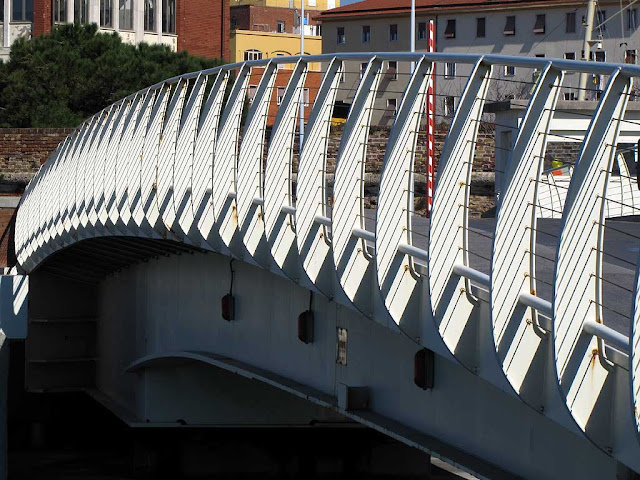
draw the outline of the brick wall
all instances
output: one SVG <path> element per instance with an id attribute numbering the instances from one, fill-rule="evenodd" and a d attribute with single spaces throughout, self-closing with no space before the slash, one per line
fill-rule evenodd
<path id="1" fill-rule="evenodd" d="M 551 168 L 551 159 L 558 160 L 567 163 L 576 163 L 582 144 L 581 142 L 549 142 L 547 146 L 545 162 L 545 168 Z"/>
<path id="2" fill-rule="evenodd" d="M 43 129 L 33 128 L 31 129 L 0 129 L 0 192 L 14 191 L 25 185 L 37 171 L 42 164 L 61 141 L 74 130 L 70 129 Z"/>
<path id="3" fill-rule="evenodd" d="M 0 208 L 0 267 L 11 267 L 16 265 L 14 237 L 15 210 L 14 208 Z"/>
<path id="4" fill-rule="evenodd" d="M 288 69 L 280 69 L 277 73 L 273 91 L 268 111 L 267 124 L 270 128 L 274 124 L 275 118 L 279 107 L 277 101 L 278 92 L 283 93 L 289 82 L 293 71 Z M 321 84 L 323 75 L 321 72 L 309 71 L 307 75 L 304 86 L 309 90 L 309 105 L 313 105 Z M 250 89 L 258 86 L 264 72 L 264 68 L 253 68 L 250 75 L 249 83 Z M 305 109 L 305 121 L 309 120 L 309 115 L 311 111 L 311 106 Z"/>
<path id="5" fill-rule="evenodd" d="M 74 129 L 33 129 L 0 129 L 0 201 L 6 196 L 19 196 L 28 182 L 47 159 L 60 142 L 64 140 Z M 15 209 L 5 206 L 0 206 L 0 267 L 10 267 L 16 265 L 14 242 Z"/>
<path id="6" fill-rule="evenodd" d="M 367 159 L 366 172 L 378 175 L 381 173 L 389 135 L 390 127 L 372 127 L 367 146 Z M 473 171 L 492 172 L 495 164 L 494 132 L 479 132 L 474 159 Z M 339 149 L 342 132 L 342 127 L 333 127 L 330 135 L 328 151 L 328 172 L 333 174 Z M 426 132 L 420 132 L 416 148 L 416 156 L 415 169 L 416 173 L 426 173 Z M 446 131 L 437 131 L 434 146 L 436 161 L 435 168 L 437 169 L 438 161 L 446 135 Z M 294 158 L 294 171 L 297 171 L 297 158 Z M 297 142 L 294 151 L 298 151 Z"/>
<path id="7" fill-rule="evenodd" d="M 231 6 L 231 25 L 238 29 L 271 32 L 277 32 L 277 22 L 282 20 L 285 24 L 285 31 L 281 33 L 294 33 L 295 21 L 295 9 L 275 7 L 267 7 L 250 5 Z M 309 21 L 309 25 L 315 25 L 319 23 L 310 16 Z"/>
<path id="8" fill-rule="evenodd" d="M 0 129 L 0 192 L 14 191 L 28 182 L 59 143 L 74 130 L 71 129 Z M 367 173 L 380 174 L 390 127 L 372 127 L 368 145 L 367 158 Z M 479 132 L 475 153 L 473 170 L 480 172 L 493 172 L 495 156 L 494 132 Z M 548 143 L 547 157 L 567 162 L 575 162 L 582 143 L 560 142 Z M 342 127 L 333 127 L 331 132 L 328 151 L 330 174 L 334 170 L 342 132 Z M 426 136 L 424 132 L 419 135 L 416 153 L 416 173 L 425 173 Z M 446 131 L 442 130 L 436 133 L 435 144 L 436 167 L 444 142 Z M 286 85 L 290 72 L 283 71 L 278 74 L 277 85 Z M 308 78 L 306 86 L 311 87 L 312 97 L 321 78 Z M 274 98 L 269 110 L 269 124 L 273 123 L 277 106 Z M 294 170 L 297 170 L 297 155 L 294 161 Z M 550 161 L 545 162 L 545 168 L 550 168 Z M 15 189 L 6 189 L 15 184 Z M 306 109 L 307 116 L 311 109 Z M 299 150 L 296 143 L 295 152 Z"/>
<path id="9" fill-rule="evenodd" d="M 176 32 L 178 36 L 178 50 L 184 50 L 194 55 L 211 58 L 218 58 L 229 59 L 230 13 L 229 0 L 178 0 Z"/>
<path id="10" fill-rule="evenodd" d="M 34 16 L 33 25 L 33 36 L 39 36 L 50 32 L 52 28 L 52 4 L 51 0 L 33 0 L 33 7 Z"/>

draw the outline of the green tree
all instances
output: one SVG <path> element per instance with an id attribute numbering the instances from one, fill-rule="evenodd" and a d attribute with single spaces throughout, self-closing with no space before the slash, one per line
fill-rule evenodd
<path id="1" fill-rule="evenodd" d="M 0 127 L 73 127 L 92 114 L 129 94 L 173 76 L 221 65 L 222 60 L 194 57 L 185 52 L 174 53 L 167 46 L 142 44 L 135 46 L 123 42 L 117 33 L 105 34 L 97 33 L 97 25 L 66 24 L 55 27 L 51 33 L 31 40 L 19 39 L 12 46 L 9 61 L 3 65 L 0 61 Z"/>

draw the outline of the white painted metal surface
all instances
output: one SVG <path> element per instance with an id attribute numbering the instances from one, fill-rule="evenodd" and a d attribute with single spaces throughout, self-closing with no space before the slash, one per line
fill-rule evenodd
<path id="1" fill-rule="evenodd" d="M 301 274 L 299 257 L 296 242 L 296 231 L 295 222 L 296 216 L 294 186 L 292 177 L 296 128 L 305 81 L 307 76 L 308 64 L 301 59 L 293 70 L 274 123 L 271 136 L 265 169 L 264 194 L 264 216 L 266 236 L 271 255 L 277 265 L 287 277 L 298 282 Z"/>
<path id="2" fill-rule="evenodd" d="M 415 271 L 414 261 L 421 252 L 412 252 L 407 247 L 412 245 L 412 229 L 414 176 L 417 141 L 422 119 L 426 108 L 426 95 L 432 72 L 432 63 L 423 58 L 417 64 L 395 121 L 386 150 L 384 174 L 381 179 L 379 202 L 376 219 L 376 265 L 378 285 L 386 306 L 395 322 L 406 331 L 412 331 L 411 337 L 415 338 L 417 329 L 414 324 L 419 317 L 421 305 L 427 304 L 427 299 L 422 297 L 422 277 Z M 421 261 L 427 263 L 426 251 Z"/>
<path id="3" fill-rule="evenodd" d="M 296 224 L 296 239 L 301 265 L 306 277 L 321 293 L 330 298 L 334 298 L 335 278 L 332 255 L 330 208 L 326 183 L 327 155 L 332 113 L 343 66 L 341 60 L 333 59 L 328 66 L 308 122 L 307 137 L 301 152 L 297 179 Z"/>
<path id="4" fill-rule="evenodd" d="M 332 248 L 335 270 L 338 276 L 339 284 L 353 305 L 366 316 L 373 317 L 372 287 L 374 270 L 373 258 L 368 249 L 367 238 L 375 240 L 374 234 L 367 235 L 365 222 L 364 195 L 364 180 L 365 176 L 367 143 L 370 131 L 373 105 L 380 82 L 382 61 L 374 56 L 369 62 L 356 92 L 349 116 L 345 125 L 337 160 L 333 194 L 332 223 Z"/>
<path id="5" fill-rule="evenodd" d="M 25 191 L 16 225 L 16 249 L 21 268 L 30 273 L 57 252 L 76 243 L 107 235 L 164 238 L 243 259 L 247 269 L 261 267 L 325 296 L 381 324 L 389 316 L 418 348 L 428 347 L 463 367 L 464 375 L 475 375 L 533 407 L 532 418 L 555 422 L 588 438 L 606 454 L 640 472 L 638 433 L 640 285 L 636 281 L 631 340 L 603 325 L 602 298 L 604 219 L 613 212 L 607 190 L 618 188 L 609 181 L 619 124 L 638 67 L 531 58 L 432 54 L 366 54 L 274 59 L 222 67 L 169 80 L 139 92 L 95 115 L 59 146 Z M 541 73 L 511 154 L 496 222 L 490 275 L 470 264 L 468 196 L 478 127 L 494 70 L 505 65 L 539 69 Z M 552 298 L 539 297 L 535 274 L 537 218 L 543 192 L 542 157 L 557 96 L 566 71 L 607 74 L 611 79 L 590 125 L 564 201 Z M 458 105 L 439 164 L 427 250 L 413 244 L 412 223 L 415 154 L 432 62 L 468 63 L 473 70 Z M 364 187 L 371 109 L 380 85 L 382 65 L 387 61 L 416 61 L 416 69 L 404 93 L 386 150 L 375 226 L 365 222 Z M 327 156 L 330 122 L 343 60 L 366 62 L 341 139 L 332 200 L 327 197 Z M 293 148 L 300 101 L 309 62 L 327 62 L 326 72 L 309 119 L 294 191 Z M 266 142 L 267 117 L 279 63 L 296 64 L 279 109 L 270 141 Z M 243 115 L 252 67 L 265 69 L 245 119 Z M 614 195 L 636 195 L 635 186 L 627 180 Z M 233 87 L 225 102 L 225 92 L 232 70 L 237 70 Z M 615 360 L 606 356 L 609 347 L 621 349 Z"/>
<path id="6" fill-rule="evenodd" d="M 593 442 L 607 449 L 616 438 L 616 429 L 625 430 L 626 425 L 615 425 L 608 420 L 594 415 L 597 406 L 614 402 L 613 365 L 606 357 L 603 340 L 585 331 L 585 321 L 604 323 L 602 288 L 605 209 L 604 204 L 610 170 L 615 157 L 615 148 L 620 122 L 623 116 L 632 83 L 630 77 L 619 72 L 613 73 L 585 139 L 567 196 L 563 217 L 563 227 L 558 244 L 553 309 L 553 337 L 557 378 L 568 408 L 578 425 Z"/>
<path id="7" fill-rule="evenodd" d="M 536 375 L 539 382 L 545 372 L 533 371 L 535 359 L 547 334 L 538 322 L 539 311 L 527 306 L 533 302 L 522 301 L 522 294 L 535 296 L 537 292 L 535 273 L 536 224 L 538 211 L 535 207 L 539 193 L 542 167 L 550 119 L 560 92 L 564 73 L 549 66 L 542 71 L 509 160 L 498 208 L 493 246 L 491 281 L 491 309 L 494 340 L 499 361 L 510 384 L 523 400 L 535 408 L 542 404 L 541 391 L 534 391 L 528 395 L 521 389 L 527 375 Z"/>
<path id="8" fill-rule="evenodd" d="M 468 201 L 473 158 L 480 118 L 482 114 L 492 69 L 491 65 L 486 64 L 480 59 L 475 65 L 454 117 L 441 155 L 434 195 L 429 234 L 429 280 L 430 302 L 437 329 L 448 349 L 470 369 L 476 368 L 472 360 L 462 356 L 474 353 L 468 349 L 459 349 L 459 344 L 467 328 L 476 327 L 469 321 L 478 301 L 472 296 L 470 280 L 454 272 L 455 265 L 468 266 Z"/>

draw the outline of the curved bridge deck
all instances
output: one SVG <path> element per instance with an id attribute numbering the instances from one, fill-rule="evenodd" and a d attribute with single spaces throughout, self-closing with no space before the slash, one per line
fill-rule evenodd
<path id="1" fill-rule="evenodd" d="M 162 423 L 180 417 L 201 425 L 224 423 L 223 409 L 250 411 L 265 422 L 287 412 L 244 400 L 233 380 L 217 381 L 221 369 L 263 382 L 313 402 L 317 417 L 338 415 L 359 421 L 487 478 L 611 477 L 620 466 L 640 473 L 640 288 L 637 272 L 639 224 L 611 218 L 637 210 L 632 175 L 621 163 L 625 145 L 638 141 L 634 86 L 639 66 L 500 56 L 384 53 L 281 58 L 225 66 L 172 79 L 136 93 L 92 116 L 61 144 L 26 189 L 16 222 L 16 250 L 22 273 L 29 275 L 29 343 L 47 358 L 33 358 L 27 369 L 32 381 L 75 386 L 91 379 L 100 391 L 131 412 L 132 417 Z M 481 121 L 507 66 L 533 71 L 525 112 L 513 134 L 503 171 L 495 219 L 470 219 L 469 198 Z M 442 63 L 455 63 L 469 75 L 462 93 L 454 99 L 448 132 L 438 157 L 437 178 L 428 222 L 414 213 L 422 157 L 419 153 L 427 105 L 434 101 L 433 82 Z M 585 124 L 579 156 L 570 164 L 570 182 L 555 182 L 553 173 L 544 173 L 545 159 L 557 134 L 558 101 L 573 71 L 605 76 L 609 81 Z M 389 122 L 375 211 L 367 210 L 365 186 L 375 162 L 370 155 L 377 122 Z M 351 107 L 340 133 L 335 165 L 330 160 L 334 105 L 347 99 Z M 76 336 L 93 339 L 94 349 L 60 341 Z M 287 87 L 276 86 L 281 67 L 290 68 Z M 311 96 L 308 80 L 313 74 L 323 77 Z M 412 65 L 410 73 L 398 78 L 398 62 Z M 359 73 L 353 85 L 342 85 L 353 70 Z M 307 118 L 303 139 L 298 126 L 300 117 Z"/>

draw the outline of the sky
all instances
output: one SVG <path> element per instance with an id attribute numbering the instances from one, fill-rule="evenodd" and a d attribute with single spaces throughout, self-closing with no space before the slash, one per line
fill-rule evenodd
<path id="1" fill-rule="evenodd" d="M 345 5 L 357 2 L 361 0 L 341 0 L 340 3 L 340 5 Z"/>

